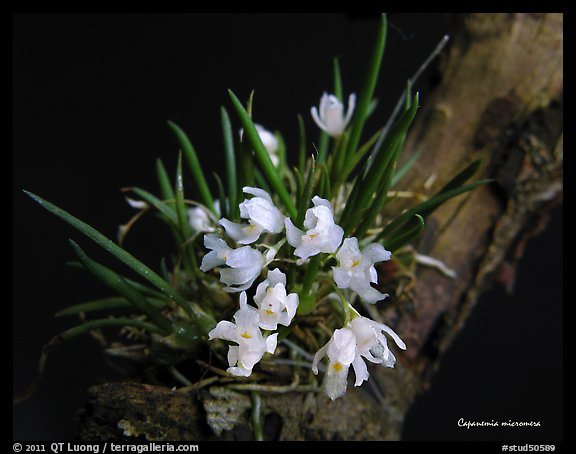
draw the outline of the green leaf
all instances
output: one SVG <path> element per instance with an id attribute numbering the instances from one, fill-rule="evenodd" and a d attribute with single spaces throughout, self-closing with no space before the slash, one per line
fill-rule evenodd
<path id="1" fill-rule="evenodd" d="M 361 92 L 351 128 L 350 129 L 350 138 L 347 149 L 346 156 L 349 157 L 355 153 L 361 138 L 365 122 L 366 121 L 377 82 L 384 52 L 386 42 L 387 28 L 387 21 L 386 16 L 384 13 L 381 18 L 380 25 L 376 39 L 375 44 L 362 91 Z"/>
<path id="2" fill-rule="evenodd" d="M 79 245 L 72 240 L 68 240 L 83 266 L 100 281 L 130 302 L 133 306 L 144 314 L 161 330 L 164 335 L 169 335 L 172 331 L 172 326 L 170 321 L 148 302 L 144 296 L 127 282 L 119 275 L 112 270 L 89 258 L 80 247 Z"/>
<path id="3" fill-rule="evenodd" d="M 222 217 L 229 218 L 227 198 L 225 192 L 224 185 L 221 179 L 218 174 L 214 172 L 213 175 L 217 185 L 219 198 L 220 210 L 220 214 Z"/>
<path id="4" fill-rule="evenodd" d="M 60 208 L 35 194 L 24 190 L 26 194 L 43 207 L 78 230 L 141 276 L 161 291 L 170 298 L 184 310 L 205 334 L 215 325 L 215 321 L 208 319 L 197 314 L 192 310 L 190 304 L 180 295 L 176 291 L 173 287 L 154 271 L 92 227 Z"/>
<path id="5" fill-rule="evenodd" d="M 213 199 L 195 150 L 186 133 L 176 124 L 168 119 L 168 125 L 176 135 L 188 164 L 193 177 L 193 181 L 199 193 L 200 198 L 205 206 L 216 215 Z"/>
<path id="6" fill-rule="evenodd" d="M 150 204 L 165 216 L 174 226 L 178 225 L 176 214 L 173 208 L 168 205 L 161 200 L 156 197 L 152 194 L 143 189 L 136 187 L 130 189 L 136 194 L 143 200 Z"/>
<path id="7" fill-rule="evenodd" d="M 424 219 L 419 214 L 415 214 L 406 226 L 406 230 L 396 236 L 392 238 L 384 244 L 385 248 L 391 252 L 393 252 L 411 241 L 415 238 L 421 233 L 424 228 L 425 224 Z"/>
<path id="8" fill-rule="evenodd" d="M 482 163 L 482 159 L 476 159 L 468 165 L 459 173 L 441 188 L 440 193 L 449 191 L 463 185 L 467 181 L 477 172 Z"/>
<path id="9" fill-rule="evenodd" d="M 342 84 L 340 67 L 338 59 L 334 57 L 333 64 L 334 89 L 334 94 L 339 101 L 343 103 L 343 89 Z"/>
<path id="10" fill-rule="evenodd" d="M 365 155 L 376 142 L 378 139 L 382 130 L 378 130 L 376 133 L 371 136 L 365 144 L 361 146 L 361 148 L 344 163 L 344 167 L 341 173 L 341 177 L 342 181 L 345 181 L 350 173 L 352 172 L 362 159 Z"/>
<path id="11" fill-rule="evenodd" d="M 299 134 L 299 141 L 300 145 L 299 147 L 298 164 L 297 168 L 301 176 L 305 172 L 306 160 L 306 151 L 307 147 L 306 142 L 306 133 L 304 121 L 301 115 L 299 113 L 297 117 L 298 118 Z"/>
<path id="12" fill-rule="evenodd" d="M 250 116 L 236 96 L 230 89 L 229 94 L 235 109 L 239 117 L 243 127 L 244 133 L 253 149 L 256 158 L 265 177 L 273 190 L 278 196 L 291 217 L 296 218 L 297 214 L 296 208 L 290 196 L 270 159 L 269 155 L 264 146 L 254 125 Z"/>
<path id="13" fill-rule="evenodd" d="M 227 183 L 229 206 L 229 215 L 232 220 L 237 221 L 239 218 L 239 211 L 238 207 L 240 187 L 239 186 L 237 176 L 237 171 L 232 128 L 229 116 L 225 108 L 221 106 L 221 118 L 225 156 L 226 175 Z"/>
<path id="14" fill-rule="evenodd" d="M 422 149 L 421 149 L 411 155 L 393 175 L 390 187 L 392 188 L 396 186 L 415 164 L 422 153 Z"/>
<path id="15" fill-rule="evenodd" d="M 418 93 L 416 93 L 413 103 L 409 110 L 404 113 L 391 129 L 389 133 L 383 141 L 379 150 L 376 150 L 377 154 L 372 165 L 368 171 L 365 177 L 361 180 L 359 189 L 358 206 L 359 211 L 365 209 L 377 188 L 386 170 L 392 161 L 398 147 L 403 140 L 407 131 L 415 116 L 418 106 Z M 381 148 L 382 152 L 378 152 Z"/>
<path id="16" fill-rule="evenodd" d="M 173 200 L 174 196 L 173 189 L 165 167 L 161 159 L 157 157 L 156 164 L 156 170 L 159 186 L 162 196 L 163 200 Z"/>
<path id="17" fill-rule="evenodd" d="M 108 318 L 104 319 L 100 319 L 92 320 L 67 330 L 60 334 L 58 338 L 62 340 L 67 341 L 79 335 L 98 329 L 109 327 L 124 327 L 129 326 L 141 329 L 156 334 L 163 334 L 159 328 L 152 324 L 140 320 L 128 318 Z"/>
<path id="18" fill-rule="evenodd" d="M 282 178 L 285 174 L 286 166 L 287 162 L 286 155 L 286 145 L 284 140 L 280 132 L 276 131 L 275 136 L 278 142 L 277 155 L 278 155 L 279 163 L 277 167 L 277 172 Z"/>
<path id="19" fill-rule="evenodd" d="M 190 240 L 192 233 L 185 201 L 183 185 L 182 162 L 182 153 L 180 152 L 178 156 L 176 176 L 175 195 L 176 211 L 180 236 L 182 237 L 183 241 L 182 246 L 183 250 L 182 252 L 185 265 L 188 269 L 189 273 L 195 278 L 199 272 L 197 261 L 195 256 L 193 243 Z"/>
<path id="20" fill-rule="evenodd" d="M 387 225 L 384 228 L 377 238 L 377 240 L 389 237 L 416 214 L 427 216 L 443 203 L 451 198 L 471 190 L 480 185 L 488 183 L 493 180 L 487 179 L 483 179 L 472 183 L 437 194 L 428 200 L 412 208 L 407 210 Z"/>
<path id="21" fill-rule="evenodd" d="M 306 211 L 310 205 L 311 200 L 312 196 L 313 185 L 316 173 L 316 163 L 314 158 L 312 155 L 310 163 L 310 166 L 301 196 L 298 202 L 298 212 L 295 220 L 295 224 L 298 228 L 302 229 Z"/>
<path id="22" fill-rule="evenodd" d="M 125 297 L 110 297 L 90 301 L 73 305 L 66 308 L 60 311 L 55 314 L 56 317 L 75 315 L 82 313 L 87 313 L 99 311 L 108 311 L 118 309 L 123 309 L 132 308 L 133 306 Z M 164 300 L 149 298 L 146 299 L 150 305 L 157 309 L 161 309 L 166 305 Z"/>
<path id="23" fill-rule="evenodd" d="M 317 151 L 317 162 L 322 163 L 326 161 L 330 139 L 329 135 L 325 131 L 321 130 L 319 133 L 319 139 Z"/>

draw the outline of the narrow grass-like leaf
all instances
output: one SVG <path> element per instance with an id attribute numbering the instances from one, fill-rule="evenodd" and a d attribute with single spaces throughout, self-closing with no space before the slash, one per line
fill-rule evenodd
<path id="1" fill-rule="evenodd" d="M 233 133 L 230 118 L 225 108 L 221 106 L 221 118 L 225 156 L 226 175 L 229 205 L 229 212 L 228 214 L 233 221 L 237 221 L 239 219 L 238 196 L 240 189 L 237 178 L 237 167 L 235 155 Z"/>
<path id="2" fill-rule="evenodd" d="M 319 167 L 321 174 L 321 184 L 318 193 L 319 196 L 326 199 L 331 199 L 331 184 L 329 175 L 327 167 L 325 164 L 321 164 Z"/>
<path id="3" fill-rule="evenodd" d="M 154 325 L 140 320 L 129 318 L 108 318 L 104 319 L 100 319 L 92 320 L 69 329 L 65 331 L 58 336 L 62 341 L 67 341 L 79 335 L 98 329 L 109 327 L 124 327 L 129 326 L 145 330 L 154 334 L 163 334 L 161 330 Z"/>
<path id="4" fill-rule="evenodd" d="M 133 306 L 144 314 L 166 335 L 172 333 L 172 324 L 165 316 L 149 303 L 143 295 L 133 287 L 114 271 L 89 258 L 80 247 L 79 245 L 72 240 L 68 240 L 83 266 L 100 281 L 130 302 Z"/>
<path id="5" fill-rule="evenodd" d="M 383 244 L 385 248 L 391 252 L 394 252 L 398 249 L 411 241 L 415 238 L 421 233 L 424 228 L 425 224 L 424 219 L 419 214 L 415 214 L 412 219 L 407 225 L 405 231 L 385 242 L 387 244 Z"/>
<path id="6" fill-rule="evenodd" d="M 220 214 L 221 216 L 229 219 L 228 205 L 224 187 L 224 185 L 221 179 L 218 174 L 214 172 L 213 175 L 217 185 L 218 190 L 218 194 L 220 209 Z"/>
<path id="7" fill-rule="evenodd" d="M 301 115 L 299 113 L 297 117 L 298 118 L 299 134 L 299 145 L 298 164 L 297 168 L 301 176 L 305 172 L 306 160 L 306 151 L 307 147 L 306 140 L 306 133 L 304 121 Z"/>
<path id="8" fill-rule="evenodd" d="M 354 232 L 354 236 L 361 238 L 371 226 L 374 221 L 381 212 L 388 198 L 387 194 L 391 185 L 392 174 L 394 174 L 395 164 L 401 152 L 404 145 L 404 139 L 397 146 L 396 150 L 390 155 L 392 156 L 382 177 L 379 185 L 372 200 L 368 210 L 359 222 L 358 226 Z"/>
<path id="9" fill-rule="evenodd" d="M 364 85 L 360 95 L 353 122 L 350 131 L 350 138 L 347 149 L 346 156 L 349 157 L 354 154 L 360 141 L 364 126 L 373 97 L 378 78 L 384 52 L 386 42 L 387 28 L 387 19 L 384 13 L 381 18 L 380 25 L 368 69 Z"/>
<path id="10" fill-rule="evenodd" d="M 180 152 L 178 156 L 175 190 L 175 201 L 179 232 L 183 240 L 182 247 L 184 248 L 183 252 L 184 262 L 193 278 L 197 277 L 199 270 L 192 241 L 187 241 L 191 238 L 192 234 L 191 228 L 188 216 L 188 211 L 185 204 L 183 176 L 182 169 L 182 153 Z"/>
<path id="11" fill-rule="evenodd" d="M 175 123 L 169 120 L 168 123 L 169 126 L 175 134 L 179 142 L 191 172 L 195 186 L 204 205 L 216 215 L 212 196 L 206 180 L 200 163 L 195 150 L 186 133 Z"/>
<path id="12" fill-rule="evenodd" d="M 413 104 L 408 111 L 403 114 L 393 127 L 383 142 L 381 147 L 382 151 L 377 154 L 371 167 L 366 175 L 362 180 L 359 190 L 358 207 L 361 210 L 365 208 L 378 186 L 384 173 L 389 165 L 398 146 L 402 142 L 407 131 L 415 116 L 418 106 L 418 92 L 415 96 Z"/>
<path id="13" fill-rule="evenodd" d="M 471 190 L 478 186 L 491 182 L 493 180 L 487 179 L 483 179 L 463 186 L 461 186 L 445 192 L 439 193 L 432 197 L 428 200 L 412 208 L 407 210 L 387 225 L 384 228 L 377 238 L 377 240 L 389 237 L 397 230 L 401 227 L 416 214 L 426 216 L 433 212 L 440 205 L 451 198 Z"/>
<path id="14" fill-rule="evenodd" d="M 254 174 L 255 179 L 257 187 L 258 187 L 265 190 L 266 192 L 271 193 L 273 192 L 270 187 L 264 176 L 260 170 L 260 169 L 256 168 Z"/>
<path id="15" fill-rule="evenodd" d="M 441 188 L 439 192 L 441 193 L 444 192 L 449 191 L 463 185 L 467 181 L 477 172 L 481 165 L 483 159 L 477 159 L 473 161 Z"/>
<path id="16" fill-rule="evenodd" d="M 333 67 L 334 89 L 334 94 L 341 103 L 343 102 L 343 91 L 341 75 L 339 60 L 336 58 L 334 58 L 333 63 Z"/>
<path id="17" fill-rule="evenodd" d="M 87 313 L 99 311 L 108 311 L 112 310 L 132 308 L 133 306 L 125 297 L 110 297 L 90 301 L 73 305 L 66 308 L 60 311 L 55 314 L 56 317 L 75 315 L 82 313 Z M 164 300 L 149 298 L 146 299 L 150 305 L 157 309 L 163 308 L 166 304 Z"/>
<path id="18" fill-rule="evenodd" d="M 124 276 L 122 276 L 127 282 L 138 290 L 147 297 L 152 299 L 163 300 L 165 299 L 166 294 L 148 287 L 136 281 L 130 279 Z M 81 263 L 77 261 L 70 261 L 65 264 L 75 269 L 86 270 Z"/>
<path id="19" fill-rule="evenodd" d="M 130 189 L 141 198 L 145 201 L 151 205 L 164 215 L 172 224 L 176 226 L 178 222 L 176 214 L 173 208 L 152 194 L 143 189 L 136 187 Z"/>
<path id="20" fill-rule="evenodd" d="M 161 159 L 157 157 L 156 164 L 156 170 L 159 186 L 162 196 L 163 200 L 173 200 L 174 196 L 173 189 L 165 167 Z"/>
<path id="21" fill-rule="evenodd" d="M 173 300 L 186 312 L 206 335 L 216 321 L 204 319 L 194 312 L 188 302 L 172 288 L 173 287 L 154 271 L 92 227 L 62 209 L 42 198 L 28 191 L 23 191 L 35 201 L 50 212 L 71 225 L 144 278 Z"/>
<path id="22" fill-rule="evenodd" d="M 313 184 L 315 179 L 316 171 L 316 161 L 312 155 L 310 163 L 310 166 L 301 196 L 299 200 L 298 207 L 298 212 L 297 216 L 295 220 L 295 225 L 302 230 L 303 226 L 303 222 L 305 218 L 305 213 L 309 206 L 311 201 L 312 196 Z"/>
<path id="23" fill-rule="evenodd" d="M 318 151 L 317 158 L 317 162 L 322 163 L 326 161 L 327 157 L 330 140 L 330 136 L 324 131 L 322 129 L 319 133 Z"/>
<path id="24" fill-rule="evenodd" d="M 390 187 L 394 188 L 409 171 L 415 164 L 422 153 L 422 148 L 411 155 L 400 167 L 393 175 Z"/>
<path id="25" fill-rule="evenodd" d="M 235 109 L 239 117 L 243 127 L 244 133 L 253 149 L 256 158 L 265 177 L 273 190 L 278 196 L 291 217 L 296 218 L 297 214 L 296 208 L 290 196 L 270 159 L 269 155 L 264 146 L 254 125 L 250 116 L 234 93 L 229 89 L 229 94 Z"/>
<path id="26" fill-rule="evenodd" d="M 278 142 L 277 155 L 278 155 L 279 163 L 277 167 L 277 171 L 281 178 L 284 178 L 287 163 L 286 154 L 286 145 L 284 140 L 282 136 L 279 132 L 275 132 L 275 136 Z"/>
<path id="27" fill-rule="evenodd" d="M 341 171 L 341 177 L 342 181 L 346 181 L 347 178 L 374 144 L 377 140 L 382 130 L 379 130 L 369 138 L 367 142 L 358 149 L 358 151 L 345 162 L 342 170 Z"/>

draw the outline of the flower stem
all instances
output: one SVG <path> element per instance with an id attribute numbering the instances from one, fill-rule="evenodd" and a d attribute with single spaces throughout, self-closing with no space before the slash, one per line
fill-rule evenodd
<path id="1" fill-rule="evenodd" d="M 262 422 L 261 411 L 261 400 L 260 395 L 255 391 L 251 391 L 252 414 L 251 412 L 252 420 L 252 426 L 254 434 L 255 441 L 264 441 Z"/>

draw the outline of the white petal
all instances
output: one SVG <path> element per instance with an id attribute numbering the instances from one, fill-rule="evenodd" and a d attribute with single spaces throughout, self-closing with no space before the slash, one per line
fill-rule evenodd
<path id="1" fill-rule="evenodd" d="M 333 335 L 328 347 L 327 354 L 331 361 L 332 362 L 338 362 L 344 365 L 350 365 L 356 356 L 356 340 L 352 331 L 348 326 L 334 331 Z"/>
<path id="2" fill-rule="evenodd" d="M 220 321 L 209 333 L 209 340 L 218 339 L 216 338 L 230 341 L 237 342 L 237 338 L 236 325 L 228 321 Z"/>
<path id="3" fill-rule="evenodd" d="M 325 92 L 324 92 L 320 100 L 319 106 L 320 116 L 324 117 L 326 113 L 330 103 L 330 95 L 329 95 Z"/>
<path id="4" fill-rule="evenodd" d="M 258 197 L 250 200 L 245 203 L 245 209 L 250 220 L 262 227 L 266 231 L 274 233 L 278 233 L 282 231 L 284 227 L 284 217 L 276 207 L 269 201 Z"/>
<path id="5" fill-rule="evenodd" d="M 324 206 L 328 208 L 331 212 L 333 215 L 334 211 L 334 210 L 332 205 L 329 200 L 325 199 L 322 198 L 318 196 L 314 196 L 312 199 L 314 206 Z"/>
<path id="6" fill-rule="evenodd" d="M 350 262 L 359 258 L 360 252 L 357 238 L 353 237 L 344 239 L 341 247 L 336 256 L 339 262 Z"/>
<path id="7" fill-rule="evenodd" d="M 209 249 L 217 251 L 224 250 L 232 250 L 223 239 L 214 234 L 205 234 L 204 237 L 204 246 Z"/>
<path id="8" fill-rule="evenodd" d="M 274 333 L 276 334 L 269 335 L 266 339 L 266 352 L 273 354 L 275 350 L 277 345 L 277 341 L 278 333 Z"/>
<path id="9" fill-rule="evenodd" d="M 327 129 L 325 125 L 319 116 L 318 112 L 316 107 L 312 107 L 311 110 L 311 114 L 314 121 L 319 128 L 325 131 Z"/>
<path id="10" fill-rule="evenodd" d="M 285 218 L 286 237 L 289 244 L 294 247 L 298 247 L 302 241 L 302 236 L 305 234 L 301 230 L 294 226 L 290 218 Z"/>
<path id="11" fill-rule="evenodd" d="M 387 325 L 374 322 L 374 325 L 375 329 L 378 329 L 387 333 L 395 342 L 401 350 L 406 350 L 406 346 L 405 344 L 395 332 L 389 327 Z"/>
<path id="12" fill-rule="evenodd" d="M 297 309 L 299 305 L 299 298 L 298 294 L 294 293 L 292 293 L 286 296 L 285 305 L 287 313 L 289 318 L 288 323 L 289 324 L 284 326 L 288 326 L 296 314 Z"/>
<path id="13" fill-rule="evenodd" d="M 262 255 L 258 250 L 254 249 L 249 246 L 245 246 L 234 250 L 230 252 L 226 261 L 227 265 L 233 268 L 245 268 L 255 266 L 261 266 L 262 260 Z"/>
<path id="14" fill-rule="evenodd" d="M 339 289 L 340 288 L 348 288 L 350 281 L 351 277 L 349 273 L 341 268 L 339 267 L 332 267 L 333 271 L 333 278 Z"/>
<path id="15" fill-rule="evenodd" d="M 362 254 L 370 259 L 373 263 L 377 263 L 377 262 L 390 260 L 392 253 L 388 251 L 380 244 L 372 243 L 363 248 Z"/>
<path id="16" fill-rule="evenodd" d="M 356 292 L 360 297 L 364 301 L 371 304 L 374 304 L 379 301 L 386 299 L 390 295 L 386 293 L 381 293 L 377 290 L 369 286 L 363 286 L 360 288 L 354 287 L 350 284 L 350 288 Z"/>
<path id="17" fill-rule="evenodd" d="M 340 397 L 345 394 L 347 386 L 347 376 L 349 368 L 349 365 L 339 365 L 336 367 L 341 368 L 338 372 L 332 363 L 329 366 L 328 372 L 325 376 L 324 383 L 324 388 L 327 395 L 333 400 Z"/>
<path id="18" fill-rule="evenodd" d="M 236 365 L 238 361 L 239 355 L 239 347 L 237 346 L 230 346 L 229 348 L 227 357 L 229 366 L 231 367 Z"/>
<path id="19" fill-rule="evenodd" d="M 259 275 L 261 270 L 260 266 L 251 266 L 253 267 L 237 268 L 228 268 L 220 270 L 220 280 L 228 286 L 235 285 L 241 286 L 248 285 L 248 287 L 241 289 L 244 290 L 251 286 L 256 279 Z M 240 287 L 234 290 L 240 290 Z"/>
<path id="20" fill-rule="evenodd" d="M 212 269 L 217 266 L 223 265 L 226 262 L 222 258 L 221 259 L 216 251 L 211 251 L 203 257 L 200 267 L 200 271 L 206 272 Z"/>
<path id="21" fill-rule="evenodd" d="M 275 269 L 268 271 L 267 278 L 269 282 L 269 286 L 273 287 L 274 286 L 279 283 L 281 283 L 284 287 L 286 284 L 286 276 L 280 269 L 276 268 Z"/>
<path id="22" fill-rule="evenodd" d="M 315 375 L 319 374 L 318 373 L 318 364 L 321 359 L 326 356 L 328 347 L 330 343 L 331 342 L 328 342 L 315 353 L 312 364 L 312 370 Z"/>
<path id="23" fill-rule="evenodd" d="M 354 93 L 349 96 L 348 104 L 348 108 L 345 119 L 344 120 L 344 126 L 347 126 L 350 121 L 355 109 L 356 96 Z"/>
<path id="24" fill-rule="evenodd" d="M 368 368 L 367 368 L 366 364 L 360 355 L 357 355 L 352 363 L 356 379 L 355 384 L 356 387 L 361 385 L 364 381 L 368 380 L 369 376 Z"/>
<path id="25" fill-rule="evenodd" d="M 242 189 L 244 193 L 249 194 L 266 199 L 272 202 L 272 199 L 268 192 L 262 189 L 254 187 L 246 186 L 245 185 Z"/>
<path id="26" fill-rule="evenodd" d="M 327 253 L 332 253 L 336 251 L 341 244 L 344 233 L 343 229 L 337 225 L 332 225 L 328 231 L 327 236 L 325 243 L 325 247 L 322 250 L 322 252 Z"/>
<path id="27" fill-rule="evenodd" d="M 133 208 L 142 210 L 147 208 L 148 204 L 144 201 L 132 199 L 128 197 L 125 197 L 125 199 L 129 205 L 129 206 Z"/>
<path id="28" fill-rule="evenodd" d="M 229 367 L 227 370 L 228 373 L 232 375 L 246 377 L 250 376 L 252 371 L 251 369 L 247 369 L 243 367 L 239 366 L 241 367 Z"/>

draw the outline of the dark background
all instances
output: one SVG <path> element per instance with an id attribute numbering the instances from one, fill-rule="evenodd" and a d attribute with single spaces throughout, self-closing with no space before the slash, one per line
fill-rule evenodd
<path id="1" fill-rule="evenodd" d="M 308 113 L 324 91 L 332 88 L 332 57 L 340 56 L 345 93 L 359 92 L 377 25 L 376 15 L 312 14 L 160 14 L 17 14 L 13 18 L 13 391 L 19 395 L 32 380 L 42 345 L 57 333 L 71 326 L 74 320 L 53 318 L 54 312 L 74 303 L 108 295 L 107 291 L 88 276 L 64 265 L 74 257 L 67 240 L 74 237 L 92 256 L 114 267 L 116 263 L 81 235 L 37 206 L 20 191 L 25 188 L 59 205 L 112 238 L 133 213 L 125 203 L 119 188 L 133 184 L 156 191 L 154 158 L 161 157 L 173 173 L 178 147 L 164 120 L 173 119 L 188 132 L 208 171 L 222 168 L 219 111 L 221 104 L 231 110 L 226 91 L 229 87 L 243 100 L 255 88 L 254 119 L 268 128 L 281 130 L 292 153 L 297 147 L 296 113 L 303 113 L 309 134 L 317 132 Z M 484 295 L 465 328 L 447 354 L 429 392 L 423 394 L 406 418 L 405 440 L 561 440 L 563 435 L 562 249 L 562 210 L 557 208 L 547 231 L 528 245 L 513 296 L 498 288 Z M 85 335 L 54 350 L 47 363 L 45 378 L 35 396 L 13 409 L 13 438 L 19 440 L 47 440 L 72 439 L 74 432 L 74 415 L 86 387 L 115 377 L 114 371 L 106 364 L 95 341 Z M 447 30 L 452 16 L 442 14 L 391 14 L 386 54 L 377 95 L 382 101 L 368 131 L 384 123 L 406 82 Z M 125 246 L 153 268 L 171 244 L 168 233 L 150 217 L 130 234 Z M 458 428 L 457 419 L 541 421 L 541 428 Z M 417 86 L 426 104 L 430 75 L 428 71 Z"/>

